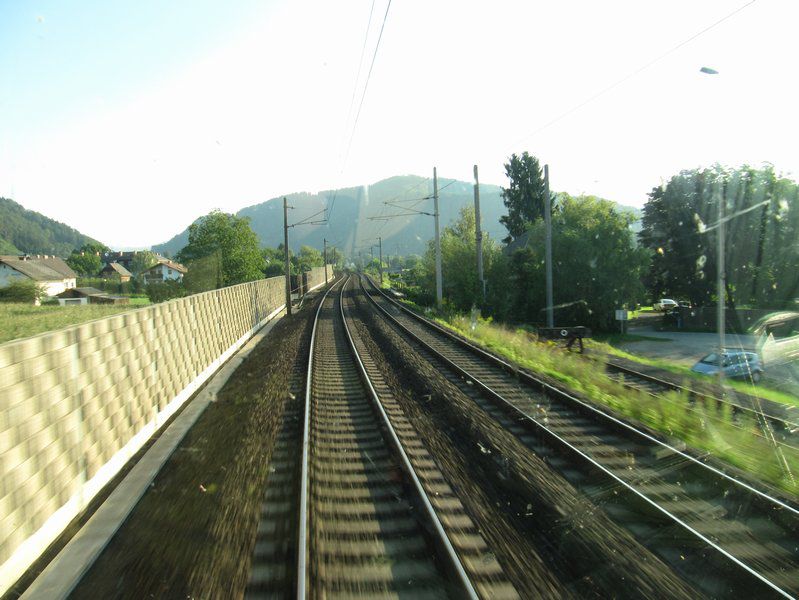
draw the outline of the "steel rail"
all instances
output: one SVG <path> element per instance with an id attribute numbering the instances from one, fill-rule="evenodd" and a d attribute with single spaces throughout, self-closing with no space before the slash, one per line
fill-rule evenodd
<path id="1" fill-rule="evenodd" d="M 392 315 L 375 301 L 365 289 L 361 279 L 361 288 L 374 306 L 401 330 L 458 374 L 468 379 L 488 396 L 500 402 L 522 421 L 532 425 L 535 429 L 588 462 L 594 468 L 599 470 L 667 518 L 712 548 L 734 565 L 755 578 L 785 598 L 793 598 L 792 594 L 784 590 L 757 571 L 654 501 L 575 446 L 524 412 L 470 373 L 443 355 L 402 324 Z M 796 509 L 712 467 L 603 411 L 599 410 L 572 396 L 513 367 L 504 361 L 461 339 L 403 306 L 389 297 L 368 278 L 371 286 L 385 299 L 393 305 L 423 324 L 443 334 L 448 338 L 496 364 L 501 363 L 503 367 L 543 388 L 549 394 L 573 402 L 614 423 L 691 461 L 766 499 L 795 514 L 799 515 Z"/>
<path id="2" fill-rule="evenodd" d="M 334 284 L 326 290 L 319 303 L 314 319 L 311 337 L 307 372 L 302 442 L 302 460 L 300 486 L 300 501 L 299 512 L 300 516 L 298 536 L 297 581 L 297 598 L 304 600 L 306 596 L 307 544 L 307 521 L 309 453 L 310 443 L 311 380 L 313 365 L 314 349 L 317 327 L 322 307 L 329 293 L 338 284 Z"/>
<path id="3" fill-rule="evenodd" d="M 428 518 L 432 523 L 440 544 L 444 549 L 446 557 L 456 575 L 468 598 L 475 600 L 479 597 L 472 584 L 424 488 L 385 410 L 375 389 L 359 354 L 347 323 L 344 307 L 343 298 L 349 276 L 340 290 L 341 298 L 339 306 L 344 327 L 349 346 L 369 395 L 388 432 L 395 449 L 401 460 L 402 467 L 412 482 L 416 492 L 421 501 Z"/>
<path id="4" fill-rule="evenodd" d="M 762 417 L 771 421 L 775 424 L 780 425 L 789 432 L 799 427 L 799 422 L 794 422 L 765 411 L 759 411 L 752 407 L 747 406 L 709 394 L 645 373 L 636 370 L 630 367 L 611 362 L 604 362 L 607 369 L 629 375 L 633 377 L 669 390 L 678 391 L 698 400 L 714 402 L 719 408 L 723 405 L 729 405 L 733 413 L 749 414 L 755 419 Z M 758 397 L 750 396 L 754 400 L 765 400 Z M 794 447 L 790 444 L 781 443 L 787 446 Z"/>
<path id="5" fill-rule="evenodd" d="M 620 419 L 564 391 L 538 379 L 528 372 L 511 364 L 466 340 L 456 334 L 425 318 L 392 299 L 367 278 L 371 286 L 376 290 L 390 303 L 422 324 L 444 335 L 449 339 L 480 357 L 500 367 L 512 375 L 517 376 L 527 384 L 540 387 L 546 394 L 576 405 L 582 409 L 610 421 L 617 426 L 677 454 L 693 463 L 758 496 L 764 500 L 775 504 L 799 518 L 799 509 L 784 501 L 769 495 L 747 483 L 738 479 L 711 465 L 705 463 L 695 457 Z"/>

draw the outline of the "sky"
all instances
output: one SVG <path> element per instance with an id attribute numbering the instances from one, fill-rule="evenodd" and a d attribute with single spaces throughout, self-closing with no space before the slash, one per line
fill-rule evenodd
<path id="1" fill-rule="evenodd" d="M 778 171 L 799 179 L 795 24 L 799 21 L 799 4 L 793 0 L 539 1 L 399 0 L 286 1 L 137 0 L 65 2 L 0 0 L 0 195 L 67 224 L 115 248 L 145 247 L 168 240 L 198 217 L 216 208 L 230 212 L 284 194 L 366 184 L 394 175 L 419 174 L 471 180 L 473 164 L 479 165 L 481 182 L 506 185 L 503 164 L 513 152 L 527 151 L 550 165 L 552 190 L 598 195 L 627 205 L 642 206 L 650 190 L 681 170 L 719 163 L 730 165 L 772 163 Z M 357 123 L 355 119 L 382 26 L 382 35 Z M 701 74 L 700 67 L 714 68 L 718 75 Z"/>

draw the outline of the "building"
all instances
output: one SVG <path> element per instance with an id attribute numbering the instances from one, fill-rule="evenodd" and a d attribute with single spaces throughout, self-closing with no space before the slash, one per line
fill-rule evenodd
<path id="1" fill-rule="evenodd" d="M 186 267 L 180 264 L 165 258 L 159 257 L 158 259 L 159 263 L 142 272 L 146 283 L 161 282 L 172 280 L 181 281 L 184 275 L 187 271 Z"/>
<path id="2" fill-rule="evenodd" d="M 116 262 L 112 262 L 105 265 L 99 273 L 100 277 L 109 279 L 118 277 L 120 282 L 123 283 L 130 281 L 132 275 L 128 269 Z"/>
<path id="3" fill-rule="evenodd" d="M 42 288 L 46 296 L 54 296 L 76 286 L 76 274 L 62 258 L 50 255 L 1 255 L 0 260 L 0 287 L 6 287 L 14 281 L 21 279 L 28 279 L 37 282 Z"/>
<path id="4" fill-rule="evenodd" d="M 110 295 L 98 289 L 91 287 L 70 288 L 57 295 L 59 305 L 108 304 L 128 304 L 130 298 Z"/>

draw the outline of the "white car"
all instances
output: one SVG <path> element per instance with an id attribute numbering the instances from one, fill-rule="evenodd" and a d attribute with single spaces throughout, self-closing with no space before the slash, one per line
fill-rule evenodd
<path id="1" fill-rule="evenodd" d="M 658 311 L 664 311 L 673 309 L 679 306 L 675 300 L 665 298 L 653 304 L 653 310 Z"/>

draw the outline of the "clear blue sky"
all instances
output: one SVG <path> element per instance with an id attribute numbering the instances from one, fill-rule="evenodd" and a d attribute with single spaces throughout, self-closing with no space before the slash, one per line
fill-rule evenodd
<path id="1" fill-rule="evenodd" d="M 287 193 L 365 184 L 396 174 L 430 175 L 435 164 L 441 176 L 469 180 L 476 162 L 483 182 L 505 184 L 502 164 L 512 152 L 528 151 L 550 164 L 553 190 L 600 195 L 627 205 L 642 205 L 652 187 L 682 169 L 720 162 L 729 165 L 773 163 L 779 171 L 799 175 L 796 27 L 799 5 L 795 0 L 675 0 L 664 3 L 617 0 L 511 1 L 393 0 L 348 160 L 343 161 L 353 129 L 353 108 L 361 94 L 388 0 L 377 0 L 366 38 L 371 0 L 189 1 L 0 2 L 0 193 L 114 246 L 146 246 L 162 242 L 214 207 L 230 211 Z M 739 13 L 683 44 L 715 22 L 742 7 Z M 541 128 L 587 100 L 591 101 L 548 127 Z M 718 76 L 701 75 L 702 65 L 718 69 Z"/>

